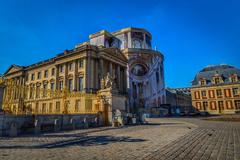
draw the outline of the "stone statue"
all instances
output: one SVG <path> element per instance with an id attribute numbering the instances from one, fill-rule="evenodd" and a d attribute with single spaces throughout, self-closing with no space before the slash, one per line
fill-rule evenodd
<path id="1" fill-rule="evenodd" d="M 112 78 L 109 73 L 109 71 L 106 76 L 105 85 L 106 88 L 108 88 L 112 87 L 113 82 Z"/>
<path id="2" fill-rule="evenodd" d="M 115 83 L 112 77 L 109 72 L 108 72 L 106 76 L 101 79 L 101 89 L 103 89 L 110 88 L 115 89 L 116 87 Z"/>

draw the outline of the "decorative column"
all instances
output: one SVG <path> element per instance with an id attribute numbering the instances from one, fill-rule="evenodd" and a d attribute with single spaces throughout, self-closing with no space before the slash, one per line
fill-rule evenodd
<path id="1" fill-rule="evenodd" d="M 91 78 L 92 80 L 91 73 L 91 60 L 90 53 L 88 53 L 88 61 L 87 65 L 88 69 L 88 77 L 86 77 L 88 82 L 87 86 L 88 92 L 90 87 L 91 89 Z"/>
<path id="2" fill-rule="evenodd" d="M 91 70 L 90 68 L 91 72 L 91 79 L 90 77 L 91 84 L 90 88 L 92 89 L 95 88 L 95 79 L 96 81 L 94 73 L 95 73 L 95 71 L 94 65 L 96 65 L 94 63 L 95 61 L 92 57 L 91 62 Z"/>
<path id="3" fill-rule="evenodd" d="M 74 86 L 73 90 L 76 91 L 77 91 L 78 86 L 77 81 L 78 76 L 77 78 L 78 68 L 78 60 L 75 60 L 74 66 L 75 70 L 74 68 L 74 73 L 73 80 Z"/>
<path id="4" fill-rule="evenodd" d="M 114 76 L 112 74 L 112 62 L 109 62 L 109 72 L 110 76 Z"/>
<path id="5" fill-rule="evenodd" d="M 59 88 L 59 82 L 58 84 L 59 79 L 58 81 L 59 75 L 59 66 L 57 66 L 59 65 L 55 66 L 55 89 L 58 90 Z"/>
<path id="6" fill-rule="evenodd" d="M 88 57 L 86 57 L 85 61 L 84 65 L 85 63 L 84 69 L 85 67 L 85 71 L 84 80 L 85 84 L 84 89 L 85 87 L 85 92 L 87 92 L 88 84 L 88 77 L 89 79 L 88 74 L 88 69 L 89 71 L 88 66 L 88 62 L 89 64 L 88 59 Z M 88 56 L 88 55 L 87 54 L 87 56 Z"/>
<path id="7" fill-rule="evenodd" d="M 123 91 L 126 92 L 127 90 L 127 68 L 124 68 L 123 73 L 123 80 L 124 84 L 123 82 L 123 88 L 124 86 Z"/>
<path id="8" fill-rule="evenodd" d="M 64 76 L 65 74 L 64 79 L 64 89 L 67 89 L 68 87 L 68 83 L 67 85 L 68 81 L 68 63 L 65 63 L 64 66 L 64 72 L 65 72 Z"/>
<path id="9" fill-rule="evenodd" d="M 121 66 L 117 65 L 117 84 L 119 91 L 120 89 L 120 67 Z"/>
<path id="10" fill-rule="evenodd" d="M 104 70 L 103 59 L 101 57 L 100 62 L 100 78 L 102 79 L 104 75 Z"/>

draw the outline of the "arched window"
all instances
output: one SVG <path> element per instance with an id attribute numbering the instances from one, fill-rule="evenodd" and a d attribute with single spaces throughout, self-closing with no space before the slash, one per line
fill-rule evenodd
<path id="1" fill-rule="evenodd" d="M 159 72 L 157 70 L 155 74 L 156 76 L 156 82 L 159 83 Z"/>
<path id="2" fill-rule="evenodd" d="M 133 48 L 142 48 L 141 43 L 141 41 L 137 39 L 136 39 L 134 40 L 133 41 Z"/>

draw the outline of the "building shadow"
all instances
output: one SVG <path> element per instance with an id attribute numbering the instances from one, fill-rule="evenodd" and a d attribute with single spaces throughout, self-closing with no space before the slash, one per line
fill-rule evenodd
<path id="1" fill-rule="evenodd" d="M 64 140 L 48 143 L 43 144 L 39 145 L 32 145 L 34 146 L 28 145 L 12 145 L 0 146 L 0 149 L 45 149 L 50 149 L 63 148 L 73 146 L 90 146 L 105 145 L 113 143 L 132 143 L 143 142 L 147 140 L 137 138 L 133 138 L 126 136 L 117 137 L 113 136 L 109 136 L 105 135 L 107 136 L 83 136 L 76 138 L 75 138 L 68 140 Z"/>

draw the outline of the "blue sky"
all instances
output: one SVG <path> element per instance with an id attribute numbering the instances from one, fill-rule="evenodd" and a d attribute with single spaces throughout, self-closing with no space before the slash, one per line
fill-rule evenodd
<path id="1" fill-rule="evenodd" d="M 165 55 L 165 79 L 167 87 L 184 87 L 189 86 L 196 73 L 204 67 L 210 64 L 230 64 L 240 68 L 240 1 L 236 0 L 174 0 L 142 0 L 100 1 L 60 0 L 0 0 L 0 73 L 4 73 L 11 64 L 27 65 L 50 58 L 63 51 L 74 47 L 75 45 L 88 40 L 88 35 L 103 29 L 113 31 L 128 27 L 135 27 L 144 28 L 151 32 L 153 36 L 153 45 Z"/>

